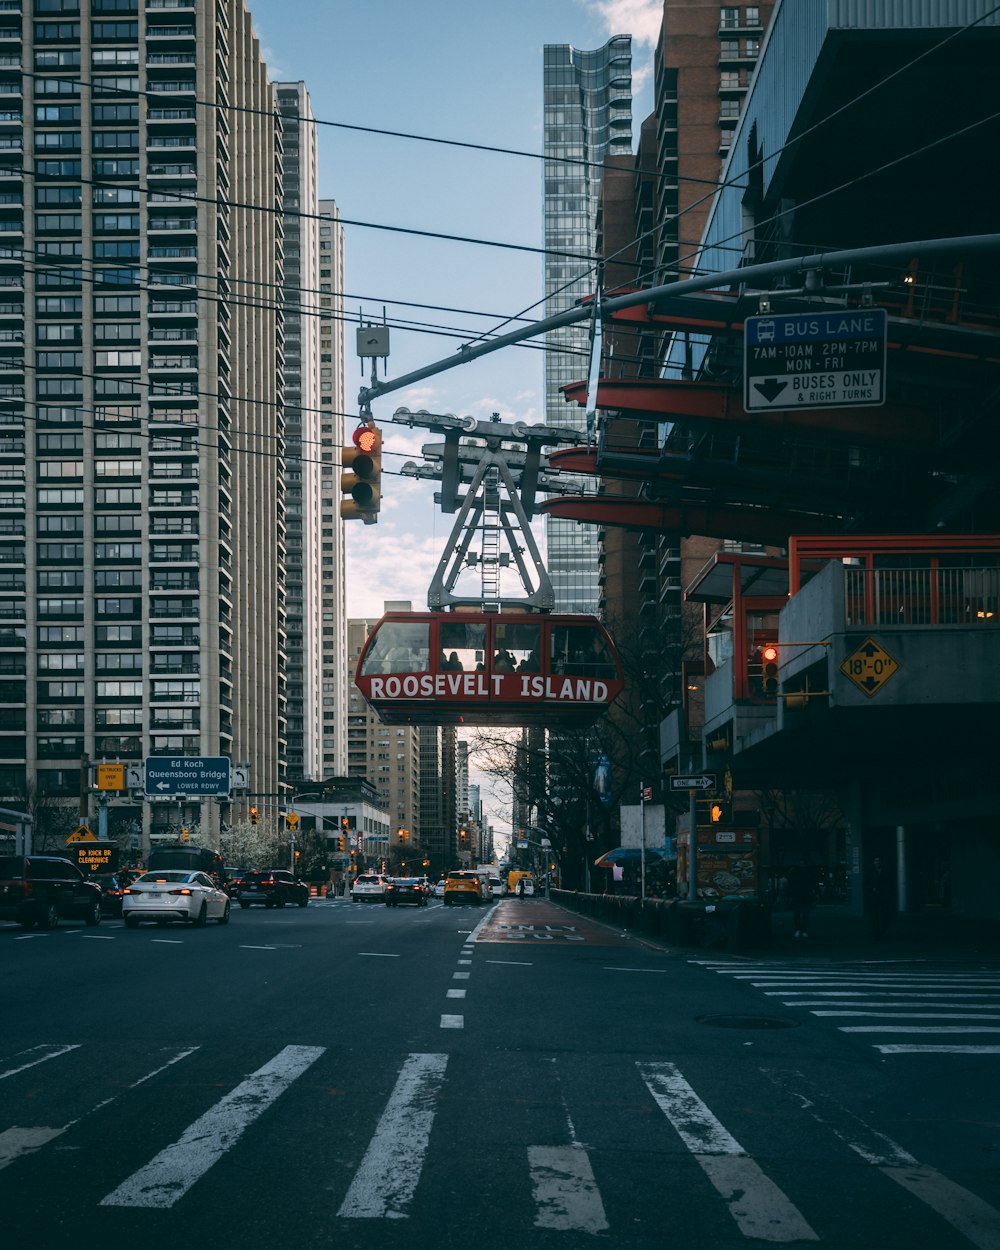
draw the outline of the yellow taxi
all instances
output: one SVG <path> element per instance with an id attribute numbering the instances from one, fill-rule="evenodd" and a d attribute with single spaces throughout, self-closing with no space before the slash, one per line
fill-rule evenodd
<path id="1" fill-rule="evenodd" d="M 444 905 L 479 905 L 483 900 L 479 876 L 474 870 L 451 870 L 445 879 L 444 896 Z"/>

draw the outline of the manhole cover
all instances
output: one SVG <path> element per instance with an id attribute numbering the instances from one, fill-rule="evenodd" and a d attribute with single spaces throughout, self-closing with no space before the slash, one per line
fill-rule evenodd
<path id="1" fill-rule="evenodd" d="M 801 1021 L 786 1017 L 780 1018 L 744 1015 L 711 1015 L 696 1018 L 697 1023 L 724 1028 L 765 1030 L 798 1027 Z"/>

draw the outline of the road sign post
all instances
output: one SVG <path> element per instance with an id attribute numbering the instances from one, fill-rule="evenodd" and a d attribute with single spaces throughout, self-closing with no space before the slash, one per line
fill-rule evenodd
<path id="1" fill-rule="evenodd" d="M 878 406 L 885 403 L 887 316 L 885 309 L 863 308 L 748 317 L 745 322 L 744 349 L 744 406 L 747 412 L 840 407 Z"/>
<path id="2" fill-rule="evenodd" d="M 229 757 L 164 757 L 146 757 L 144 772 L 144 790 L 147 797 L 174 798 L 181 796 L 196 798 L 211 797 L 228 797 L 231 789 L 231 762 Z"/>

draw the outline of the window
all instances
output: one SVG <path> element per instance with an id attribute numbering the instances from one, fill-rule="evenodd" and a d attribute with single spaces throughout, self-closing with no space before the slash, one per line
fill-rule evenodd
<path id="1" fill-rule="evenodd" d="M 36 300 L 36 312 L 40 315 L 82 313 L 82 297 L 76 296 L 65 296 L 61 297 L 39 296 Z"/>
<path id="2" fill-rule="evenodd" d="M 36 355 L 36 367 L 40 369 L 82 369 L 82 352 L 66 351 L 38 351 Z"/>
<path id="3" fill-rule="evenodd" d="M 36 176 L 51 177 L 68 177 L 79 178 L 81 174 L 81 160 L 36 160 L 35 167 Z"/>
<path id="4" fill-rule="evenodd" d="M 83 600 L 75 598 L 40 598 L 38 602 L 38 617 L 70 617 L 83 618 Z"/>
<path id="5" fill-rule="evenodd" d="M 143 693 L 141 681 L 105 680 L 97 680 L 96 685 L 96 695 L 97 699 L 114 698 L 141 698 Z"/>
<path id="6" fill-rule="evenodd" d="M 38 710 L 37 724 L 39 728 L 57 727 L 70 728 L 84 728 L 84 711 L 82 707 L 76 708 L 47 708 Z"/>
<path id="7" fill-rule="evenodd" d="M 96 710 L 95 723 L 97 727 L 131 726 L 142 724 L 143 708 L 118 707 L 100 709 Z"/>
<path id="8" fill-rule="evenodd" d="M 140 160 L 129 158 L 103 158 L 94 160 L 93 165 L 94 176 L 98 178 L 105 177 L 137 177 L 139 173 Z"/>
<path id="9" fill-rule="evenodd" d="M 46 149 L 65 149 L 74 150 L 80 148 L 80 134 L 75 132 L 52 131 L 54 132 L 36 132 L 34 139 L 36 151 Z"/>
<path id="10" fill-rule="evenodd" d="M 83 488 L 38 488 L 37 493 L 37 500 L 38 506 L 43 506 L 83 504 Z"/>
<path id="11" fill-rule="evenodd" d="M 37 574 L 37 587 L 39 591 L 62 589 L 83 589 L 83 570 L 39 570 Z"/>
<path id="12" fill-rule="evenodd" d="M 95 489 L 95 504 L 109 506 L 130 506 L 137 507 L 141 505 L 141 498 L 142 492 L 140 487 L 116 487 L 112 488 L 104 487 Z"/>
<path id="13" fill-rule="evenodd" d="M 78 42 L 80 37 L 80 22 L 35 22 L 34 27 L 34 36 L 36 41 L 47 41 Z"/>
<path id="14" fill-rule="evenodd" d="M 93 104 L 92 109 L 92 120 L 95 125 L 101 124 L 138 122 L 138 103 L 114 103 L 112 104 Z"/>
<path id="15" fill-rule="evenodd" d="M 37 69 L 62 69 L 77 68 L 81 65 L 80 50 L 59 50 L 35 51 L 35 65 Z"/>
<path id="16" fill-rule="evenodd" d="M 39 653 L 37 659 L 39 672 L 60 672 L 64 671 L 75 672 L 80 671 L 84 668 L 85 658 L 84 653 L 62 652 L 54 653 Z"/>
<path id="17" fill-rule="evenodd" d="M 92 40 L 134 41 L 138 39 L 138 22 L 116 21 L 93 21 L 91 24 Z"/>
<path id="18" fill-rule="evenodd" d="M 96 668 L 98 672 L 120 671 L 133 672 L 142 670 L 142 652 L 99 652 L 96 656 Z"/>
<path id="19" fill-rule="evenodd" d="M 53 534 L 57 533 L 66 534 L 83 534 L 83 514 L 72 514 L 70 515 L 42 515 L 37 518 L 37 528 L 39 534 Z"/>
<path id="20" fill-rule="evenodd" d="M 95 150 L 104 149 L 132 149 L 138 147 L 138 131 L 95 131 L 92 136 L 92 142 Z M 77 146 L 79 140 L 77 135 Z"/>
<path id="21" fill-rule="evenodd" d="M 62 543 L 42 542 L 37 544 L 37 558 L 39 562 L 46 561 L 59 562 L 61 563 L 79 561 L 83 559 L 83 543 Z"/>
<path id="22" fill-rule="evenodd" d="M 141 640 L 141 627 L 137 625 L 103 625 L 95 627 L 95 640 L 98 644 L 119 643 L 131 643 L 138 644 Z"/>
<path id="23" fill-rule="evenodd" d="M 140 254 L 140 245 L 138 240 L 129 240 L 125 241 L 94 241 L 94 259 L 137 259 Z"/>
<path id="24" fill-rule="evenodd" d="M 52 105 L 35 105 L 35 123 L 67 123 L 80 121 L 80 106 L 76 104 L 68 104 Z"/>
<path id="25" fill-rule="evenodd" d="M 142 583 L 142 569 L 101 569 L 94 572 L 94 585 L 96 590 L 116 589 L 133 590 L 141 589 Z"/>
<path id="26" fill-rule="evenodd" d="M 67 186 L 48 186 L 36 188 L 35 201 L 36 206 L 59 204 L 81 205 L 82 193 L 80 186 L 65 185 Z"/>
<path id="27" fill-rule="evenodd" d="M 95 231 L 125 231 L 138 233 L 140 226 L 140 216 L 136 214 L 102 214 L 94 214 L 93 221 L 93 227 Z M 138 251 L 128 254 L 137 255 Z M 109 253 L 100 253 L 104 256 Z"/>
<path id="28" fill-rule="evenodd" d="M 38 406 L 36 410 L 37 419 L 39 423 L 67 424 L 82 424 L 82 410 L 78 408 L 68 407 Z"/>
<path id="29" fill-rule="evenodd" d="M 83 625 L 76 625 L 72 626 L 39 626 L 37 633 L 39 646 L 47 644 L 74 643 L 83 644 L 85 640 L 85 630 Z"/>

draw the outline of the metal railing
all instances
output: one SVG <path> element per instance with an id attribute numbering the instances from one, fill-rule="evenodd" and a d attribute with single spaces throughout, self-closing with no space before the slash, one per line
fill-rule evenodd
<path id="1" fill-rule="evenodd" d="M 845 567 L 846 625 L 851 626 L 987 626 L 1000 624 L 1000 566 L 956 568 L 949 567 L 868 569 L 855 567 Z"/>

